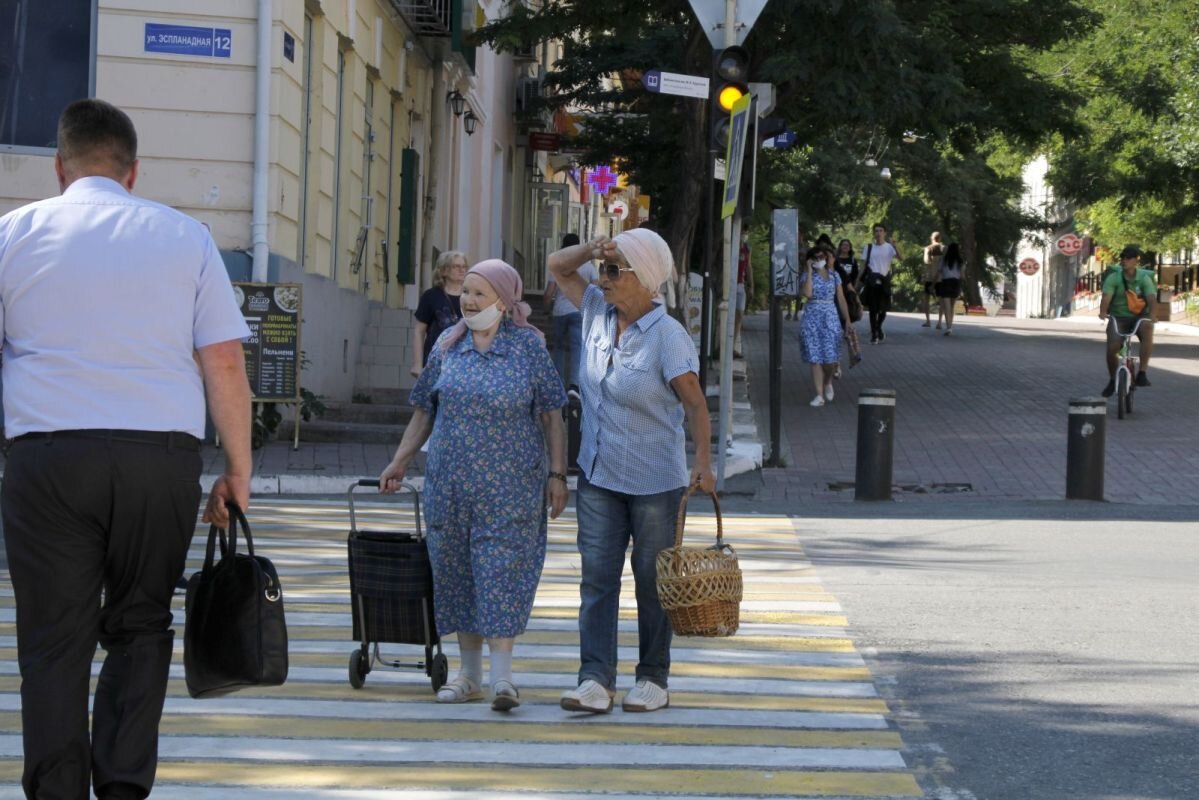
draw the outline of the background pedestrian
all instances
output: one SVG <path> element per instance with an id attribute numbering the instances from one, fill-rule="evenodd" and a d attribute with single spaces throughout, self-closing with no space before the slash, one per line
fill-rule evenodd
<path id="1" fill-rule="evenodd" d="M 810 404 L 816 408 L 834 400 L 833 377 L 839 365 L 841 344 L 844 328 L 849 322 L 848 312 L 841 286 L 841 279 L 834 267 L 835 255 L 831 249 L 824 246 L 817 246 L 808 251 L 801 286 L 801 293 L 806 300 L 800 340 L 804 360 L 810 364 L 816 391 L 816 395 Z"/>
<path id="2" fill-rule="evenodd" d="M 565 436 L 561 411 L 567 399 L 540 333 L 527 322 L 528 306 L 520 300 L 524 289 L 518 272 L 500 259 L 477 263 L 465 277 L 462 294 L 463 319 L 443 335 L 411 392 L 410 403 L 416 408 L 393 458 L 380 475 L 380 492 L 397 492 L 412 458 L 429 439 L 425 503 L 437 629 L 442 636 L 458 633 L 461 671 L 437 693 L 438 703 L 458 703 L 482 699 L 482 645 L 488 643 L 493 710 L 506 711 L 520 705 L 511 667 L 514 640 L 526 629 L 545 557 L 547 530 L 546 505 L 557 518 L 567 501 Z"/>
<path id="3" fill-rule="evenodd" d="M 863 268 L 861 290 L 863 300 L 869 309 L 872 344 L 880 344 L 886 340 L 883 325 L 890 306 L 892 293 L 891 280 L 892 263 L 900 258 L 899 252 L 889 239 L 886 226 L 880 223 L 873 227 L 873 241 L 867 244 L 864 250 Z"/>
<path id="4" fill-rule="evenodd" d="M 247 509 L 250 495 L 250 397 L 241 340 L 249 334 L 217 247 L 203 224 L 166 207 L 131 195 L 138 176 L 137 133 L 128 115 L 106 102 L 89 98 L 68 105 L 59 119 L 55 167 L 62 196 L 29 204 L 0 218 L 0 325 L 3 337 L 4 408 L 9 446 L 1 498 L 8 565 L 15 595 L 26 797 L 86 798 L 90 779 L 98 798 L 145 798 L 155 781 L 159 728 L 173 648 L 171 598 L 185 565 L 201 497 L 199 448 L 208 411 L 222 439 L 225 467 L 212 490 L 203 519 L 225 527 L 228 501 Z M 97 641 L 106 651 L 92 705 L 89 737 L 89 682 Z"/>
<path id="5" fill-rule="evenodd" d="M 960 292 L 964 264 L 962 260 L 958 243 L 954 242 L 949 244 L 940 262 L 938 292 L 940 307 L 940 314 L 944 317 L 946 326 L 944 332 L 945 337 L 951 335 L 955 312 L 955 305 Z"/>
<path id="6" fill-rule="evenodd" d="M 748 227 L 741 231 L 741 242 L 739 250 L 735 305 L 734 357 L 742 358 L 742 326 L 748 303 L 748 296 L 752 294 L 753 280 L 752 281 L 751 251 Z"/>
<path id="7" fill-rule="evenodd" d="M 930 243 L 924 248 L 922 281 L 924 290 L 921 302 L 921 309 L 925 316 L 925 321 L 921 327 L 931 327 L 931 308 L 934 303 L 938 308 L 938 321 L 936 327 L 939 331 L 942 327 L 943 307 L 939 300 L 938 282 L 940 281 L 941 261 L 944 251 L 941 232 L 933 232 L 930 236 Z"/>
<path id="8" fill-rule="evenodd" d="M 625 695 L 622 706 L 625 711 L 651 712 L 669 705 L 671 627 L 657 595 L 655 558 L 662 549 L 673 545 L 675 522 L 682 493 L 690 481 L 709 492 L 715 487 L 710 465 L 710 431 L 707 405 L 698 380 L 698 357 L 687 330 L 667 313 L 657 296 L 659 287 L 673 274 L 673 256 L 663 238 L 642 227 L 621 234 L 611 241 L 601 238 L 551 254 L 549 264 L 561 287 L 582 310 L 586 357 L 580 384 L 584 409 L 577 502 L 582 576 L 580 613 L 580 667 L 577 687 L 562 694 L 561 705 L 566 710 L 605 713 L 612 709 L 618 662 L 617 638 L 622 572 L 630 542 L 638 612 L 639 654 L 634 688 Z M 603 257 L 600 287 L 590 286 L 575 270 L 591 257 Z M 685 414 L 696 449 L 694 465 L 688 473 L 683 426 Z"/>
<path id="9" fill-rule="evenodd" d="M 568 387 L 577 387 L 582 353 L 582 314 L 559 289 L 551 272 L 547 277 L 544 301 L 552 315 L 553 335 L 553 360 L 562 381 Z M 591 283 L 598 283 L 598 273 L 594 265 L 589 262 L 579 268 L 578 273 Z M 562 248 L 578 245 L 580 241 L 577 234 L 569 233 L 563 237 Z"/>
<path id="10" fill-rule="evenodd" d="M 422 294 L 414 315 L 416 322 L 414 329 L 411 375 L 419 376 L 438 337 L 461 319 L 460 298 L 463 281 L 467 272 L 467 257 L 460 251 L 452 250 L 441 253 L 436 261 L 433 278 L 434 285 Z"/>

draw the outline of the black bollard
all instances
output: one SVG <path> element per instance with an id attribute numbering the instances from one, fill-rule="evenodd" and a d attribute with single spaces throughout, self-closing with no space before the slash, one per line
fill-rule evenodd
<path id="1" fill-rule="evenodd" d="M 863 389 L 859 395 L 855 486 L 855 500 L 874 501 L 891 499 L 893 462 L 896 391 L 887 389 Z"/>
<path id="2" fill-rule="evenodd" d="M 1106 402 L 1099 397 L 1070 399 L 1069 404 L 1066 490 L 1066 499 L 1074 499 L 1104 501 L 1105 441 L 1107 410 Z"/>

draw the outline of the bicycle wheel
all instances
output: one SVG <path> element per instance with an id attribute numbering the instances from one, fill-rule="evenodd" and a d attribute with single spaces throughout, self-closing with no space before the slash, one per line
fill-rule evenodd
<path id="1" fill-rule="evenodd" d="M 1127 414 L 1131 414 L 1133 410 L 1133 396 L 1135 392 L 1135 385 L 1130 385 L 1125 398 L 1125 409 Z"/>
<path id="2" fill-rule="evenodd" d="M 1129 376 L 1126 370 L 1120 369 L 1117 373 L 1117 407 L 1118 419 L 1124 419 L 1129 395 Z"/>

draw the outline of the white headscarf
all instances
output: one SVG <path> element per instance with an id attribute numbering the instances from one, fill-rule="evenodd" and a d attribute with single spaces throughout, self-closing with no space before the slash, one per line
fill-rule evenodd
<path id="1" fill-rule="evenodd" d="M 613 240 L 643 286 L 656 297 L 662 285 L 672 277 L 674 271 L 673 256 L 668 245 L 657 233 L 645 228 L 638 228 L 618 234 Z"/>

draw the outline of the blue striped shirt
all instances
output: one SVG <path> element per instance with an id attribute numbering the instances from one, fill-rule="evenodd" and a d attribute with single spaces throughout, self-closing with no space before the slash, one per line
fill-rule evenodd
<path id="1" fill-rule="evenodd" d="M 655 494 L 687 486 L 689 476 L 685 454 L 684 407 L 669 382 L 688 372 L 698 373 L 698 356 L 687 330 L 659 304 L 627 328 L 617 340 L 617 308 L 606 303 L 601 288 L 589 285 L 582 298 L 584 365 L 579 379 L 583 406 L 579 466 L 591 484 L 612 491 L 635 495 Z"/>

